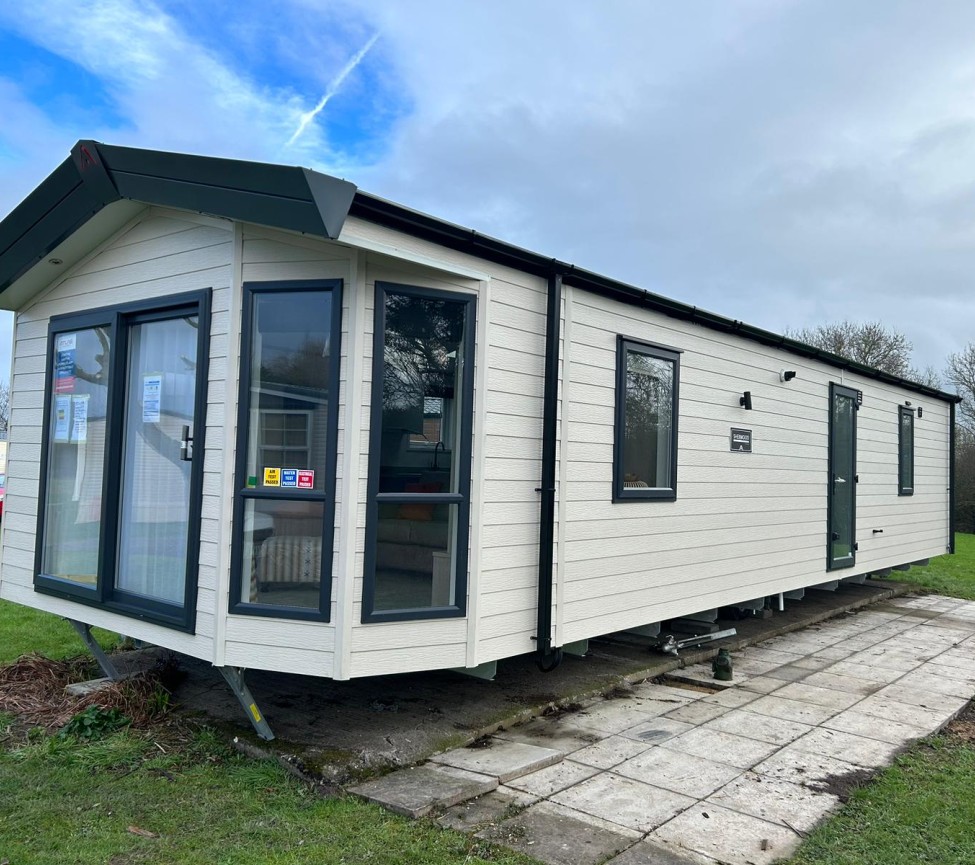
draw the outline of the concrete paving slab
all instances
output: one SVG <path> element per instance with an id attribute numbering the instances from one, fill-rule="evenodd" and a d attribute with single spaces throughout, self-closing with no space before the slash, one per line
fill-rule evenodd
<path id="1" fill-rule="evenodd" d="M 608 735 L 618 733 L 658 716 L 663 715 L 684 704 L 687 701 L 671 700 L 661 700 L 657 701 L 616 699 L 605 701 L 601 704 L 584 710 L 574 717 L 578 725 L 598 730 Z"/>
<path id="2" fill-rule="evenodd" d="M 662 744 L 670 739 L 694 728 L 694 724 L 679 721 L 667 716 L 662 716 L 639 724 L 627 730 L 622 731 L 619 736 L 650 745 Z"/>
<path id="3" fill-rule="evenodd" d="M 641 833 L 647 833 L 694 804 L 696 799 L 610 772 L 604 772 L 552 796 L 552 801 Z"/>
<path id="4" fill-rule="evenodd" d="M 447 808 L 461 802 L 492 791 L 497 788 L 498 782 L 496 778 L 445 766 L 428 765 L 400 770 L 362 784 L 347 788 L 348 792 L 403 815 L 414 818 L 427 815 L 435 808 Z"/>
<path id="5" fill-rule="evenodd" d="M 729 711 L 729 707 L 706 702 L 700 700 L 673 710 L 663 717 L 692 725 L 703 724 Z"/>
<path id="6" fill-rule="evenodd" d="M 745 680 L 739 683 L 739 687 L 743 690 L 751 691 L 757 694 L 768 694 L 776 691 L 787 683 L 780 679 L 776 679 L 765 676 L 757 676 Z"/>
<path id="7" fill-rule="evenodd" d="M 632 845 L 634 840 L 631 834 L 597 826 L 592 823 L 570 815 L 567 809 L 559 809 L 546 801 L 529 808 L 520 814 L 499 824 L 490 826 L 478 832 L 476 837 L 496 843 L 533 857 L 548 865 L 597 865 Z"/>
<path id="8" fill-rule="evenodd" d="M 811 725 L 760 714 L 749 712 L 747 705 L 744 709 L 728 713 L 706 724 L 703 729 L 715 729 L 754 739 L 783 747 L 816 728 Z"/>
<path id="9" fill-rule="evenodd" d="M 666 745 L 670 749 L 726 764 L 741 769 L 746 769 L 767 758 L 778 749 L 779 745 L 704 726 L 696 728 L 669 741 Z"/>
<path id="10" fill-rule="evenodd" d="M 601 771 L 594 767 L 581 763 L 569 761 L 564 761 L 557 764 L 516 778 L 509 781 L 506 786 L 523 791 L 538 797 L 547 798 L 558 792 L 589 778 Z"/>
<path id="11" fill-rule="evenodd" d="M 836 778 L 847 778 L 868 771 L 871 767 L 861 767 L 847 761 L 795 749 L 793 745 L 788 745 L 751 770 L 756 774 L 805 786 L 810 786 L 814 789 L 828 788 L 828 780 Z"/>
<path id="12" fill-rule="evenodd" d="M 716 865 L 717 860 L 697 854 L 687 850 L 677 851 L 672 846 L 648 840 L 643 840 L 635 844 L 604 865 Z"/>
<path id="13" fill-rule="evenodd" d="M 576 725 L 577 715 L 573 714 L 554 719 L 538 718 L 495 733 L 494 738 L 555 749 L 568 754 L 597 742 L 609 734 Z"/>
<path id="14" fill-rule="evenodd" d="M 707 704 L 713 704 L 722 706 L 728 708 L 739 708 L 757 699 L 756 692 L 735 687 L 718 693 L 710 694 L 701 698 L 700 702 Z"/>
<path id="15" fill-rule="evenodd" d="M 863 679 L 866 681 L 887 684 L 891 683 L 902 677 L 906 671 L 883 667 L 863 659 L 856 655 L 846 661 L 838 662 L 828 669 L 830 673 Z"/>
<path id="16" fill-rule="evenodd" d="M 570 758 L 573 762 L 579 762 L 603 770 L 611 769 L 619 764 L 648 750 L 652 745 L 637 739 L 633 739 L 620 735 L 610 737 L 573 753 Z"/>
<path id="17" fill-rule="evenodd" d="M 813 673 L 824 670 L 833 664 L 833 661 L 825 658 L 819 658 L 811 656 L 801 657 L 794 662 L 793 666 L 795 666 L 812 671 Z"/>
<path id="18" fill-rule="evenodd" d="M 644 839 L 621 853 L 615 859 L 611 859 L 605 865 L 719 865 L 718 860 L 689 850 L 679 849 L 672 845 L 663 842 Z"/>
<path id="19" fill-rule="evenodd" d="M 749 705 L 749 711 L 758 714 L 763 714 L 787 720 L 814 725 L 819 724 L 836 714 L 841 710 L 816 705 L 808 702 L 779 697 L 777 691 L 776 694 L 764 696 Z"/>
<path id="20" fill-rule="evenodd" d="M 655 832 L 652 837 L 715 858 L 728 865 L 767 865 L 790 854 L 798 845 L 801 837 L 786 827 L 710 803 L 700 803 L 674 818 Z"/>
<path id="21" fill-rule="evenodd" d="M 898 744 L 883 742 L 879 740 L 842 731 L 838 731 L 820 727 L 796 740 L 791 747 L 814 754 L 828 756 L 861 766 L 872 768 L 878 768 L 892 761 L 900 748 Z"/>
<path id="22" fill-rule="evenodd" d="M 814 673 L 805 679 L 803 684 L 811 686 L 845 692 L 863 697 L 868 696 L 883 687 L 883 683 L 877 682 L 872 682 L 859 678 L 832 672 L 832 667 L 822 671 Z"/>
<path id="23" fill-rule="evenodd" d="M 504 783 L 560 762 L 564 757 L 564 752 L 555 749 L 504 740 L 492 737 L 478 742 L 476 746 L 454 749 L 432 757 L 431 762 L 493 777 Z"/>
<path id="24" fill-rule="evenodd" d="M 905 684 L 901 680 L 876 692 L 875 696 L 882 699 L 890 699 L 903 703 L 944 713 L 950 715 L 955 713 L 967 703 L 969 698 L 944 694 L 932 688 L 927 684 L 923 686 Z"/>
<path id="25" fill-rule="evenodd" d="M 702 799 L 737 776 L 742 771 L 726 764 L 669 749 L 665 746 L 657 746 L 644 753 L 621 763 L 613 771 L 618 774 L 687 796 Z"/>
<path id="26" fill-rule="evenodd" d="M 788 683 L 800 681 L 804 679 L 811 674 L 811 670 L 789 664 L 768 671 L 765 675 L 770 678 L 779 679 Z"/>
<path id="27" fill-rule="evenodd" d="M 874 739 L 896 745 L 909 743 L 928 735 L 928 729 L 863 713 L 855 707 L 841 713 L 823 723 L 822 728 L 836 730 Z"/>
<path id="28" fill-rule="evenodd" d="M 521 810 L 537 802 L 538 798 L 517 790 L 500 787 L 498 789 L 476 798 L 455 805 L 447 809 L 436 821 L 441 826 L 463 832 L 472 832 L 488 824 L 501 822 L 513 816 Z"/>
<path id="29" fill-rule="evenodd" d="M 775 697 L 780 698 L 801 701 L 839 712 L 850 707 L 859 701 L 863 695 L 859 694 L 852 694 L 845 691 L 811 685 L 805 681 L 800 683 L 792 683 L 777 691 Z"/>
<path id="30" fill-rule="evenodd" d="M 810 657 L 823 660 L 838 661 L 845 660 L 853 654 L 854 649 L 845 645 L 837 645 L 821 649 L 813 653 Z"/>
<path id="31" fill-rule="evenodd" d="M 808 833 L 823 819 L 840 806 L 840 799 L 832 794 L 813 790 L 781 779 L 771 778 L 748 772 L 712 794 L 706 801 L 720 806 L 782 825 L 800 833 Z"/>
<path id="32" fill-rule="evenodd" d="M 905 723 L 923 730 L 927 733 L 931 733 L 939 729 L 953 716 L 954 712 L 936 710 L 925 707 L 907 704 L 874 694 L 858 703 L 856 708 L 861 712 L 875 716 L 881 719 Z"/>

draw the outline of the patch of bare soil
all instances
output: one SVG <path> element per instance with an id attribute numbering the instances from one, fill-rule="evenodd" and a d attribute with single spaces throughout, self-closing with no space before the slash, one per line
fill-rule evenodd
<path id="1" fill-rule="evenodd" d="M 828 776 L 817 782 L 805 782 L 804 786 L 814 791 L 829 793 L 838 797 L 840 801 L 844 803 L 859 789 L 871 782 L 876 773 L 870 770 L 858 769 L 847 773 L 840 773 Z"/>
<path id="2" fill-rule="evenodd" d="M 15 715 L 20 725 L 44 728 L 51 731 L 59 729 L 80 712 L 93 705 L 106 710 L 117 709 L 130 720 L 133 727 L 143 728 L 155 723 L 168 707 L 170 688 L 177 673 L 174 665 L 164 663 L 149 671 L 109 684 L 93 693 L 75 697 L 66 692 L 67 685 L 89 679 L 95 671 L 89 659 L 83 657 L 59 661 L 49 659 L 39 655 L 26 655 L 9 665 L 0 667 L 0 710 Z"/>
<path id="3" fill-rule="evenodd" d="M 956 718 L 947 725 L 944 732 L 949 735 L 967 744 L 975 744 L 975 701 L 968 704 Z"/>

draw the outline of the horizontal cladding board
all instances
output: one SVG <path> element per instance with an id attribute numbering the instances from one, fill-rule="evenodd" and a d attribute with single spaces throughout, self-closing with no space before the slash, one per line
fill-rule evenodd
<path id="1" fill-rule="evenodd" d="M 308 622 L 251 616 L 244 617 L 231 615 L 227 617 L 226 628 L 226 637 L 230 642 L 251 643 L 257 656 L 263 647 L 270 646 L 283 648 L 298 647 L 304 650 L 329 653 L 334 650 L 335 638 L 335 628 L 332 624 L 321 622 Z"/>
<path id="2" fill-rule="evenodd" d="M 439 646 L 466 641 L 467 623 L 465 618 L 452 618 L 389 623 L 354 624 L 352 631 L 352 647 L 353 655 L 383 650 L 399 652 L 401 648 L 410 646 L 435 648 Z"/>
<path id="3" fill-rule="evenodd" d="M 329 677 L 333 674 L 334 655 L 330 652 L 321 652 L 299 647 L 256 646 L 249 642 L 236 642 L 228 640 L 225 644 L 224 665 L 229 666 Z"/>
<path id="4" fill-rule="evenodd" d="M 536 644 L 532 637 L 533 633 L 507 635 L 490 639 L 479 639 L 475 648 L 475 663 L 479 664 L 502 658 L 508 658 L 523 654 L 527 654 L 535 650 Z"/>
<path id="5" fill-rule="evenodd" d="M 395 668 L 397 672 L 415 672 L 455 668 L 464 666 L 466 662 L 466 641 L 449 645 L 431 646 L 399 646 L 395 652 Z M 388 650 L 354 652 L 352 659 L 351 676 L 356 677 L 372 676 L 389 674 L 391 665 L 391 657 Z"/>
<path id="6" fill-rule="evenodd" d="M 729 558 L 752 558 L 758 562 L 763 553 L 789 549 L 792 543 L 799 549 L 825 537 L 825 521 L 810 522 L 760 526 L 749 529 L 739 527 L 721 528 L 713 527 L 696 530 L 632 536 L 623 543 L 616 543 L 610 551 L 604 540 L 566 541 L 565 560 L 567 564 L 586 571 L 589 578 L 617 573 L 628 573 L 648 565 L 654 567 L 680 563 L 685 564 Z"/>
<path id="7" fill-rule="evenodd" d="M 348 261 L 350 254 L 347 249 L 337 245 L 323 243 L 313 246 L 294 244 L 263 237 L 257 237 L 245 232 L 243 240 L 242 260 L 244 265 L 325 261 Z"/>
<path id="8" fill-rule="evenodd" d="M 283 280 L 349 279 L 349 264 L 344 261 L 322 261 L 302 262 L 278 262 L 270 264 L 262 264 L 256 263 L 243 265 L 243 281 L 248 282 L 273 282 Z"/>

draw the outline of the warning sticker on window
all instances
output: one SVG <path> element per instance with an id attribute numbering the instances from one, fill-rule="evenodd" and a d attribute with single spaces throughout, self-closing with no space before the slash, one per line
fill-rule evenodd
<path id="1" fill-rule="evenodd" d="M 315 474 L 314 470 L 297 470 L 297 487 L 301 489 L 314 489 L 314 478 Z"/>
<path id="2" fill-rule="evenodd" d="M 281 468 L 264 468 L 263 481 L 264 486 L 269 487 L 277 487 L 281 486 Z"/>
<path id="3" fill-rule="evenodd" d="M 281 487 L 287 487 L 294 488 L 298 486 L 298 471 L 295 469 L 281 469 Z"/>

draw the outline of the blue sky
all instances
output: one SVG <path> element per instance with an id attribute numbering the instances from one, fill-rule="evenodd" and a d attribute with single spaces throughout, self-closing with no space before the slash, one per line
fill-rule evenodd
<path id="1" fill-rule="evenodd" d="M 975 338 L 975 159 L 975 4 L 960 2 L 838 4 L 824 0 L 701 0 L 693 5 L 614 0 L 593 4 L 538 1 L 376 0 L 238 0 L 34 0 L 0 5 L 0 215 L 9 211 L 65 157 L 77 139 L 305 165 L 347 178 L 373 193 L 776 332 L 837 319 L 880 320 L 913 340 L 916 365 L 943 368 L 945 356 Z M 9 352 L 8 328 L 0 325 L 0 378 Z"/>

